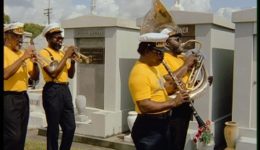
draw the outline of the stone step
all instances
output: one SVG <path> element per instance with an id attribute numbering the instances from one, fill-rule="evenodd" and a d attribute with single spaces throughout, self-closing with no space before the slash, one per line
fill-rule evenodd
<path id="1" fill-rule="evenodd" d="M 88 144 L 102 147 L 111 148 L 117 150 L 135 150 L 135 148 L 134 144 L 129 142 L 125 142 L 123 139 L 126 134 L 121 134 L 106 138 L 102 138 L 90 136 L 83 135 L 77 134 L 75 134 L 74 137 L 73 141 L 75 142 L 84 143 Z M 46 128 L 39 128 L 38 131 L 38 135 L 45 136 L 46 136 L 47 130 Z M 61 136 L 61 131 L 60 134 L 59 139 Z"/>
<path id="2" fill-rule="evenodd" d="M 250 150 L 257 150 L 257 142 L 256 138 L 244 137 L 240 137 L 237 141 L 236 146 L 236 150 L 247 150 L 245 149 Z"/>

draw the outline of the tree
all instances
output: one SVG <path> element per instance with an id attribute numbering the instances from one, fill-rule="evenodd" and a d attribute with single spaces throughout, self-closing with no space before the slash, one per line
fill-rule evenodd
<path id="1" fill-rule="evenodd" d="M 32 39 L 33 39 L 41 33 L 44 27 L 45 26 L 38 25 L 40 24 L 30 23 L 25 23 L 24 26 L 24 30 L 28 32 L 32 33 Z"/>
<path id="2" fill-rule="evenodd" d="M 25 23 L 24 26 L 24 30 L 28 32 L 32 33 L 32 39 L 39 35 L 42 31 L 44 27 L 45 26 L 38 25 L 40 24 L 30 23 Z M 10 17 L 6 14 L 4 14 L 4 24 L 7 24 L 11 22 L 11 21 Z"/>
<path id="3" fill-rule="evenodd" d="M 10 17 L 8 15 L 4 14 L 4 24 L 6 24 L 10 23 Z"/>

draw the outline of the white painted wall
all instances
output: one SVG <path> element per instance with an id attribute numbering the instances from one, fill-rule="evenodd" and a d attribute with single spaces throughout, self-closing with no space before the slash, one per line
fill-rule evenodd
<path id="1" fill-rule="evenodd" d="M 257 85 L 256 70 L 257 65 L 256 60 L 257 48 L 256 37 L 257 39 L 256 22 L 256 8 L 252 8 L 235 12 L 232 15 L 232 21 L 236 24 L 235 41 L 234 78 L 233 90 L 233 108 L 232 112 L 233 116 L 233 120 L 237 122 L 239 126 L 239 138 L 237 142 L 237 149 L 249 148 L 253 150 L 256 149 L 256 116 L 257 108 L 256 89 Z"/>
<path id="2" fill-rule="evenodd" d="M 256 77 L 256 59 L 257 47 L 256 40 L 257 36 L 256 27 L 256 18 L 255 14 L 256 10 L 255 8 L 253 9 L 244 10 L 239 12 L 233 13 L 232 20 L 236 23 L 235 46 L 236 51 L 235 56 L 234 81 L 233 106 L 234 104 L 233 111 L 234 116 L 233 119 L 238 122 L 239 126 L 243 127 L 252 128 L 256 128 L 256 88 L 257 84 Z"/>

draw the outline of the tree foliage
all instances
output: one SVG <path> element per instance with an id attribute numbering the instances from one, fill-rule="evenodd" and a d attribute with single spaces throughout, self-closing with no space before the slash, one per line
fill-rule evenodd
<path id="1" fill-rule="evenodd" d="M 32 23 L 24 23 L 24 29 L 27 33 L 28 32 L 32 33 L 32 37 L 33 39 L 39 35 L 42 31 L 44 27 L 44 26 L 38 24 Z M 11 18 L 8 16 L 10 15 L 4 14 L 4 23 L 6 24 L 11 23 Z"/>
<path id="2" fill-rule="evenodd" d="M 39 35 L 39 33 L 40 35 L 43 29 L 45 27 L 38 24 L 32 23 L 25 23 L 24 25 L 24 29 L 27 33 L 28 32 L 32 33 L 32 39 L 33 39 Z"/>
<path id="3" fill-rule="evenodd" d="M 10 23 L 10 17 L 8 15 L 4 14 L 4 24 L 6 24 Z"/>

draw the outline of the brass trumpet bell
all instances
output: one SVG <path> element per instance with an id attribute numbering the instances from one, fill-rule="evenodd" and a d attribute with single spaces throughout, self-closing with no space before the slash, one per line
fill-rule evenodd
<path id="1" fill-rule="evenodd" d="M 79 63 L 85 62 L 86 64 L 90 64 L 92 61 L 93 60 L 91 56 L 86 56 L 78 51 L 79 49 L 77 46 L 76 49 L 74 53 L 75 55 L 76 56 L 71 58 L 71 59 L 77 62 L 81 62 Z M 65 49 L 69 46 L 65 45 L 62 45 L 64 46 L 61 48 L 63 51 L 67 51 Z"/>

